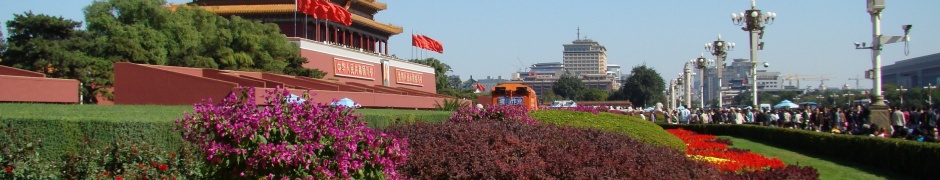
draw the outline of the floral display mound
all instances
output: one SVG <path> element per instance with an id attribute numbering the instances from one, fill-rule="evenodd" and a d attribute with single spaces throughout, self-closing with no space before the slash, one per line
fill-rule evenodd
<path id="1" fill-rule="evenodd" d="M 291 94 L 288 90 L 275 89 L 266 93 L 264 107 L 255 102 L 254 88 L 241 88 L 218 103 L 207 102 L 194 105 L 195 112 L 186 114 L 185 118 L 177 120 L 181 127 L 183 138 L 193 143 L 206 155 L 205 159 L 213 168 L 219 168 L 221 179 L 254 179 L 265 178 L 269 179 L 294 178 L 329 179 L 337 178 L 350 179 L 397 179 L 402 177 L 398 175 L 396 168 L 405 162 L 408 153 L 405 139 L 397 138 L 368 128 L 358 115 L 353 113 L 353 109 L 342 106 L 332 107 L 326 104 L 316 103 L 295 103 L 300 100 L 288 99 Z M 305 93 L 306 102 L 313 102 Z"/>
<path id="2" fill-rule="evenodd" d="M 408 139 L 410 155 L 407 162 L 399 168 L 401 174 L 420 179 L 717 179 L 721 177 L 717 168 L 687 158 L 680 152 L 642 142 L 621 134 L 599 130 L 559 126 L 548 124 L 539 124 L 528 118 L 526 110 L 515 106 L 501 106 L 474 110 L 467 108 L 457 111 L 451 120 L 438 124 L 430 123 L 389 127 L 386 132 Z"/>
<path id="3" fill-rule="evenodd" d="M 619 114 L 593 111 L 583 111 L 575 109 L 567 110 L 541 110 L 530 113 L 531 118 L 538 119 L 539 123 L 561 126 L 583 128 L 598 129 L 613 133 L 626 135 L 643 142 L 657 146 L 666 147 L 670 148 L 678 152 L 685 152 L 686 146 L 682 140 L 664 131 L 663 128 L 649 121 L 646 121 L 636 117 Z"/>
<path id="4" fill-rule="evenodd" d="M 667 129 L 666 131 L 683 140 L 687 145 L 686 157 L 698 161 L 707 162 L 725 172 L 723 179 L 818 179 L 818 173 L 815 168 L 807 167 L 787 166 L 780 160 L 776 158 L 768 158 L 762 155 L 745 150 L 727 147 L 732 144 L 729 140 L 718 139 L 715 135 L 699 134 L 683 129 Z"/>

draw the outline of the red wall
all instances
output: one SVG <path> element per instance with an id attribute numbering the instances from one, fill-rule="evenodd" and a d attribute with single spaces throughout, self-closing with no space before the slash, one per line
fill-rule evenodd
<path id="1" fill-rule="evenodd" d="M 216 103 L 239 84 L 197 76 L 193 76 L 187 73 L 181 73 L 175 70 L 193 73 L 195 69 L 201 74 L 201 69 L 193 68 L 182 68 L 176 67 L 143 65 L 121 62 L 114 64 L 114 100 L 115 104 L 148 104 L 171 105 L 185 105 L 200 102 L 205 98 L 212 98 Z M 174 71 L 161 70 L 163 69 L 173 69 Z"/>
<path id="2" fill-rule="evenodd" d="M 29 77 L 45 77 L 45 75 L 41 73 L 29 71 L 11 67 L 4 66 L 0 66 L 0 75 L 16 76 Z"/>
<path id="3" fill-rule="evenodd" d="M 323 79 L 330 78 L 337 79 L 342 82 L 352 82 L 369 85 L 382 85 L 382 79 L 381 64 L 355 60 L 350 58 L 333 56 L 333 55 L 302 49 L 301 50 L 301 56 L 308 58 L 308 63 L 302 65 L 307 68 L 314 68 L 328 73 Z M 335 75 L 334 66 L 334 59 L 337 58 L 361 63 L 374 65 L 374 75 L 373 80 L 368 80 L 338 76 Z M 430 93 L 436 93 L 435 77 L 433 73 L 422 73 L 423 81 L 424 83 L 420 86 L 401 84 L 396 83 L 396 71 L 398 67 L 391 66 L 389 72 L 390 87 L 404 87 Z M 417 72 L 415 70 L 405 69 L 402 70 Z"/>
<path id="4" fill-rule="evenodd" d="M 327 104 L 334 101 L 344 98 L 352 99 L 356 103 L 362 105 L 363 107 L 376 108 L 383 108 L 387 107 L 398 108 L 405 108 L 410 109 L 414 108 L 419 109 L 433 109 L 435 103 L 442 103 L 445 98 L 427 97 L 422 97 L 402 95 L 378 93 L 358 92 L 341 92 L 333 91 L 311 90 L 310 92 L 316 95 L 311 98 L 316 102 Z M 263 93 L 257 93 L 273 89 L 267 88 L 263 89 L 259 88 L 255 90 L 256 98 L 263 99 Z M 305 93 L 305 90 L 290 90 L 291 93 L 299 96 Z M 462 101 L 469 103 L 472 101 L 466 100 Z M 259 103 L 263 103 L 263 101 L 255 101 Z"/>
<path id="5" fill-rule="evenodd" d="M 79 81 L 71 79 L 60 79 L 36 77 L 10 76 L 6 75 L 0 75 L 0 102 L 31 102 L 54 103 L 79 103 Z"/>

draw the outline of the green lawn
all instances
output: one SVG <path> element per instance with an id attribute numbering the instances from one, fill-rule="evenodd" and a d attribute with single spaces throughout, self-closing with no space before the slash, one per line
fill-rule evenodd
<path id="1" fill-rule="evenodd" d="M 820 179 L 828 180 L 833 179 L 860 180 L 877 179 L 910 179 L 886 171 L 880 170 L 874 168 L 862 167 L 854 164 L 812 156 L 810 156 L 787 150 L 744 139 L 727 136 L 717 136 L 720 138 L 731 139 L 733 143 L 733 147 L 741 149 L 748 149 L 754 152 L 769 157 L 779 158 L 787 164 L 805 166 L 811 166 L 817 169 L 820 175 Z"/>
<path id="2" fill-rule="evenodd" d="M 132 120 L 137 121 L 172 121 L 183 117 L 184 112 L 192 112 L 192 106 L 171 106 L 149 105 L 75 105 L 51 104 L 7 103 L 0 103 L 0 118 L 24 118 L 47 119 L 76 120 L 91 120 L 124 121 Z M 382 127 L 392 124 L 388 121 L 398 119 L 409 122 L 422 121 L 439 122 L 447 119 L 452 112 L 449 111 L 409 110 L 389 109 L 359 109 L 355 112 L 363 114 L 363 120 L 369 122 L 372 127 Z"/>

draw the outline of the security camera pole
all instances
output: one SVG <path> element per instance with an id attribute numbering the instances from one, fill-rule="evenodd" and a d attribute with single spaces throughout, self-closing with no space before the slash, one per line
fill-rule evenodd
<path id="1" fill-rule="evenodd" d="M 905 33 L 905 36 L 893 36 L 883 37 L 880 31 L 880 24 L 881 12 L 885 7 L 885 0 L 867 0 L 867 9 L 871 16 L 873 34 L 871 46 L 866 47 L 864 43 L 855 43 L 857 49 L 871 49 L 872 53 L 873 72 L 872 74 L 873 86 L 872 93 L 874 97 L 873 103 L 870 106 L 871 113 L 869 118 L 872 122 L 880 127 L 890 127 L 889 116 L 886 105 L 881 91 L 882 87 L 881 76 L 881 58 L 880 53 L 883 44 L 887 44 L 901 42 L 905 42 L 909 41 L 908 35 L 911 25 L 907 25 L 901 26 Z M 888 132 L 889 134 L 894 132 Z"/>
<path id="2" fill-rule="evenodd" d="M 732 13 L 732 20 L 735 25 L 743 26 L 742 30 L 750 32 L 749 36 L 750 40 L 750 60 L 752 66 L 750 70 L 752 77 L 751 77 L 753 105 L 754 108 L 759 107 L 757 93 L 757 75 L 756 71 L 757 61 L 757 50 L 761 50 L 763 47 L 763 43 L 758 40 L 762 38 L 764 27 L 767 24 L 772 24 L 776 16 L 774 12 L 769 12 L 762 14 L 760 9 L 756 9 L 756 0 L 752 0 L 751 5 L 751 9 L 741 13 Z"/>

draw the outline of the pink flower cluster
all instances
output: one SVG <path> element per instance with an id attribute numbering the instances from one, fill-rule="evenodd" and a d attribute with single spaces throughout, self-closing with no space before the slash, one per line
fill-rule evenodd
<path id="1" fill-rule="evenodd" d="M 255 93 L 253 88 L 239 88 L 238 92 L 234 92 L 218 103 L 212 104 L 211 99 L 204 103 L 195 104 L 193 113 L 187 113 L 185 117 L 176 121 L 181 127 L 184 139 L 197 144 L 207 155 L 206 160 L 221 168 L 247 177 L 284 178 L 288 177 L 362 179 L 381 178 L 400 179 L 396 167 L 405 163 L 408 153 L 406 149 L 407 141 L 366 127 L 360 116 L 353 113 L 353 109 L 341 106 L 332 108 L 327 104 L 313 102 L 308 96 L 305 103 L 297 103 L 284 99 L 291 94 L 285 89 L 276 88 L 272 91 L 267 91 L 266 102 L 262 107 L 255 102 Z"/>
<path id="2" fill-rule="evenodd" d="M 485 121 L 517 121 L 532 124 L 537 124 L 537 121 L 528 116 L 528 111 L 524 106 L 514 105 L 487 105 L 483 109 L 470 106 L 465 106 L 455 111 L 449 119 L 452 122 L 462 122 Z"/>

